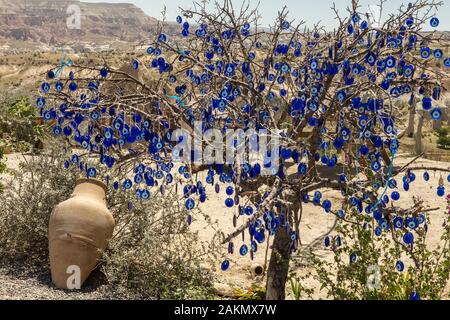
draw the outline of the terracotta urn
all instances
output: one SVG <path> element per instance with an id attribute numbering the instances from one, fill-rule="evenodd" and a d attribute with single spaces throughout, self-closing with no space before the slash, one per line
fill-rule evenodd
<path id="1" fill-rule="evenodd" d="M 251 267 L 251 273 L 253 277 L 255 277 L 260 276 L 264 274 L 264 268 L 259 264 L 252 264 Z"/>
<path id="2" fill-rule="evenodd" d="M 101 255 L 113 233 L 115 222 L 111 213 L 106 206 L 106 187 L 103 182 L 93 179 L 79 179 L 76 184 L 74 191 L 69 199 L 57 205 L 51 213 L 49 225 L 49 251 L 52 280 L 56 287 L 64 289 L 79 289 L 91 272 L 96 266 Z"/>

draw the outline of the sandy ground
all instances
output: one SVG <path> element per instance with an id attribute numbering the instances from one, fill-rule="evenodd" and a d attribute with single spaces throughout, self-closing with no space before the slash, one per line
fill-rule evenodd
<path id="1" fill-rule="evenodd" d="M 255 283 L 264 287 L 264 279 L 254 278 L 251 274 L 251 267 L 253 263 L 264 265 L 267 241 L 259 247 L 253 261 L 247 256 L 240 256 L 238 250 L 243 242 L 240 236 L 235 239 L 235 254 L 226 256 L 230 261 L 230 267 L 226 272 L 220 271 L 220 261 L 216 262 L 215 272 L 217 276 L 217 289 L 225 294 L 231 294 L 234 288 L 248 288 Z M 431 224 L 428 240 L 433 247 L 438 245 L 440 241 L 440 235 L 439 230 L 445 214 L 446 203 L 445 198 L 436 197 L 436 189 L 440 175 L 430 172 L 430 180 L 427 184 L 422 178 L 423 170 L 415 170 L 417 178 L 412 184 L 409 192 L 401 193 L 400 206 L 406 207 L 412 203 L 413 196 L 418 196 L 424 199 L 426 204 L 431 208 L 439 207 L 441 209 L 430 213 Z M 98 298 L 98 296 L 90 292 L 75 296 L 53 289 L 48 281 L 39 281 L 35 279 L 20 279 L 10 274 L 5 270 L 0 270 L 0 283 L 10 282 L 11 287 L 5 291 L 4 286 L 0 286 L 0 298 L 66 299 L 85 299 Z M 316 243 L 315 253 L 327 260 L 332 258 L 332 252 L 326 249 L 321 245 L 323 237 L 332 230 L 336 218 L 332 215 L 324 213 L 321 208 L 306 204 L 304 208 L 300 231 L 301 243 L 306 246 Z M 200 205 L 201 211 L 209 215 L 215 227 L 219 228 L 226 234 L 233 231 L 232 218 L 236 208 L 227 208 L 224 203 L 226 196 L 223 190 L 218 194 L 214 193 L 214 188 L 210 187 L 207 191 L 208 201 Z M 198 230 L 201 240 L 210 241 L 214 233 L 210 225 L 198 214 L 192 225 L 193 230 Z M 428 160 L 417 160 L 413 166 L 427 166 L 449 168 L 449 164 Z M 326 298 L 325 293 L 318 290 L 318 284 L 309 279 L 304 286 L 317 289 L 313 298 Z M 21 155 L 14 154 L 7 156 L 9 168 L 15 168 L 20 161 Z M 330 199 L 339 199 L 337 191 L 323 190 L 323 197 Z M 412 159 L 406 155 L 398 155 L 396 163 L 397 167 L 406 163 Z M 305 266 L 296 270 L 301 276 L 311 273 L 312 267 Z M 39 287 L 38 294 L 34 295 L 29 292 L 31 287 Z M 444 174 L 444 180 L 448 191 L 450 186 Z M 450 288 L 448 285 L 446 290 L 450 292 Z M 222 250 L 226 251 L 225 245 Z M 243 221 L 239 220 L 238 225 Z"/>
<path id="2" fill-rule="evenodd" d="M 446 205 L 445 197 L 439 198 L 436 194 L 436 189 L 440 175 L 430 172 L 430 180 L 427 184 L 422 178 L 423 170 L 414 170 L 417 178 L 411 185 L 410 191 L 401 193 L 401 197 L 398 202 L 401 207 L 407 207 L 411 205 L 414 196 L 423 198 L 427 207 L 442 209 L 430 213 L 431 224 L 429 230 L 428 240 L 431 246 L 436 247 L 440 242 L 440 227 L 444 218 Z M 235 287 L 248 288 L 254 283 L 264 286 L 264 279 L 255 279 L 251 274 L 251 266 L 256 263 L 264 266 L 267 241 L 259 247 L 253 262 L 248 255 L 241 257 L 238 250 L 243 243 L 241 236 L 234 239 L 235 253 L 231 256 L 226 256 L 230 261 L 230 268 L 225 272 L 221 271 L 219 262 L 216 270 L 220 283 L 226 284 L 225 289 Z M 315 254 L 329 261 L 333 258 L 332 252 L 322 245 L 322 239 L 329 233 L 333 234 L 333 227 L 335 219 L 334 215 L 327 214 L 319 207 L 308 204 L 303 207 L 303 215 L 300 230 L 300 239 L 304 246 L 313 245 Z M 210 214 L 220 227 L 223 232 L 227 234 L 233 231 L 232 218 L 236 208 L 227 208 L 224 203 L 226 197 L 223 192 L 217 194 L 211 189 L 207 201 L 199 206 L 201 210 Z M 450 168 L 446 163 L 423 159 L 415 162 L 414 166 Z M 322 190 L 323 198 L 332 200 L 335 205 L 339 204 L 340 194 L 333 190 Z M 314 280 L 310 279 L 304 285 L 315 290 L 314 298 L 326 298 L 326 294 L 318 290 L 319 286 Z M 396 166 L 400 166 L 409 162 L 412 158 L 406 155 L 399 155 L 396 161 Z M 299 275 L 311 274 L 312 268 L 307 266 L 296 270 Z M 202 232 L 202 226 L 202 222 L 198 221 L 201 238 L 207 240 L 212 236 L 206 232 Z M 443 175 L 447 190 L 450 186 L 446 179 L 447 175 Z M 246 241 L 248 246 L 248 231 Z M 243 220 L 238 220 L 238 225 Z M 447 290 L 450 291 L 450 285 Z"/>

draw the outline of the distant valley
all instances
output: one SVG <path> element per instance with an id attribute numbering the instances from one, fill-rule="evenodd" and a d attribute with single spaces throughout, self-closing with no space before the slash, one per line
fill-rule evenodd
<path id="1" fill-rule="evenodd" d="M 27 49 L 48 51 L 56 47 L 70 49 L 74 51 L 90 51 L 107 50 L 111 48 L 142 41 L 156 34 L 158 20 L 148 16 L 139 8 L 132 4 L 120 3 L 115 4 L 105 3 L 89 3 L 71 0 L 0 0 L 0 51 L 27 50 Z M 81 11 L 80 20 L 80 29 L 71 29 L 72 25 L 76 20 L 74 8 Z"/>

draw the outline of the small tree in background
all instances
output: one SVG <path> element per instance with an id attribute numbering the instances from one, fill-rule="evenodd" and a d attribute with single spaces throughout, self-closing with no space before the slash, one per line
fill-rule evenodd
<path id="1" fill-rule="evenodd" d="M 394 178 L 402 174 L 406 191 L 416 177 L 408 167 L 396 168 L 393 163 L 399 147 L 397 118 L 401 111 L 393 103 L 402 97 L 417 94 L 425 111 L 434 119 L 441 118 L 441 110 L 432 104 L 446 74 L 431 65 L 438 62 L 445 68 L 450 67 L 450 59 L 434 44 L 434 34 L 420 33 L 425 23 L 437 28 L 439 20 L 431 14 L 442 3 L 434 1 L 419 0 L 401 8 L 380 25 L 374 26 L 355 0 L 344 17 L 333 7 L 340 25 L 330 32 L 319 25 L 309 29 L 289 19 L 287 8 L 283 9 L 270 29 L 260 27 L 258 11 L 246 4 L 236 9 L 230 0 L 225 0 L 210 11 L 206 3 L 194 4 L 193 10 L 184 10 L 177 19 L 181 33 L 173 38 L 164 33 L 164 22 L 160 24 L 158 35 L 147 51 L 148 55 L 131 61 L 128 68 L 116 69 L 112 66 L 72 65 L 68 75 L 59 68 L 49 71 L 36 102 L 42 117 L 53 124 L 53 134 L 66 138 L 76 149 L 66 166 L 78 166 L 89 177 L 97 177 L 97 170 L 91 158 L 95 155 L 110 173 L 102 179 L 125 192 L 135 192 L 138 199 L 148 199 L 154 191 L 164 193 L 166 189 L 182 187 L 186 207 L 194 215 L 197 203 L 207 201 L 206 189 L 213 186 L 217 192 L 227 192 L 226 202 L 235 231 L 221 237 L 231 255 L 234 251 L 234 239 L 241 235 L 245 243 L 237 250 L 242 255 L 257 255 L 258 245 L 273 238 L 271 255 L 267 271 L 266 299 L 284 299 L 291 254 L 299 248 L 301 218 L 306 202 L 322 206 L 324 211 L 345 220 L 346 212 L 353 210 L 360 216 L 371 216 L 375 224 L 387 225 L 381 232 L 389 232 L 407 253 L 412 251 L 415 231 L 402 221 L 417 216 L 416 210 L 399 211 L 395 203 L 401 195 Z M 342 201 L 325 200 L 320 190 L 324 188 L 340 190 Z M 117 171 L 128 174 L 129 178 L 116 180 Z M 224 150 L 233 161 L 221 161 Z M 238 157 L 246 147 L 251 157 Z M 443 185 L 438 188 L 439 197 L 445 194 Z M 224 260 L 221 267 L 228 270 L 229 260 Z M 400 217 L 403 224 L 393 228 Z M 388 186 L 397 189 L 387 194 Z M 379 5 L 382 13 L 384 1 Z"/>

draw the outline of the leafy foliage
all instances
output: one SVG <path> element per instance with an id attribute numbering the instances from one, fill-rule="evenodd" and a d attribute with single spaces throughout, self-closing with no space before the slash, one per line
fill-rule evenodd
<path id="1" fill-rule="evenodd" d="M 184 206 L 179 204 L 175 195 L 169 193 L 162 196 L 155 196 L 152 200 L 136 202 L 122 192 L 115 190 L 110 192 L 109 197 L 114 202 L 110 204 L 118 224 L 109 248 L 104 257 L 103 270 L 106 274 L 111 284 L 122 286 L 141 296 L 161 299 L 201 299 L 211 296 L 211 279 L 210 274 L 201 266 L 203 260 L 207 265 L 210 249 L 206 244 L 200 242 L 196 233 L 189 232 L 187 221 L 188 214 Z M 134 201 L 130 211 L 130 200 Z"/>
<path id="2" fill-rule="evenodd" d="M 450 142 L 449 129 L 447 128 L 443 128 L 436 131 L 438 135 L 438 137 L 437 144 L 439 148 L 445 149 L 449 149 L 450 147 Z"/>
<path id="3" fill-rule="evenodd" d="M 312 261 L 316 265 L 315 278 L 321 283 L 321 290 L 325 290 L 328 296 L 335 299 L 365 299 L 402 300 L 414 297 L 414 293 L 418 293 L 421 299 L 443 299 L 444 290 L 449 280 L 450 272 L 450 253 L 449 249 L 450 235 L 450 215 L 445 215 L 440 245 L 432 250 L 427 244 L 426 239 L 430 222 L 429 218 L 419 227 L 414 231 L 415 241 L 413 246 L 406 246 L 398 240 L 402 234 L 402 230 L 395 230 L 391 232 L 384 232 L 381 236 L 377 236 L 374 231 L 376 227 L 371 219 L 366 217 L 364 223 L 351 224 L 344 221 L 339 221 L 336 230 L 336 234 L 331 241 L 331 245 L 334 255 L 334 262 L 327 262 L 317 257 Z M 337 235 L 343 240 L 341 245 L 336 244 Z M 352 212 L 349 217 L 356 217 L 358 213 Z M 354 262 L 350 260 L 352 255 L 357 257 Z"/>
<path id="4" fill-rule="evenodd" d="M 312 294 L 314 293 L 314 290 L 303 285 L 302 282 L 308 278 L 307 276 L 296 276 L 294 272 L 290 272 L 293 274 L 289 277 L 289 282 L 291 290 L 292 295 L 294 299 L 295 300 L 299 300 L 308 298 L 312 298 Z"/>
<path id="5" fill-rule="evenodd" d="M 235 293 L 233 298 L 239 300 L 264 300 L 265 296 L 265 288 L 261 287 L 256 284 L 252 284 L 250 288 L 246 289 L 247 290 L 236 288 L 238 289 L 234 289 Z"/>
<path id="6" fill-rule="evenodd" d="M 0 145 L 0 175 L 4 173 L 6 170 L 6 164 L 4 162 L 4 152 L 2 147 Z M 0 193 L 2 192 L 3 188 L 3 186 L 0 181 Z"/>
<path id="7" fill-rule="evenodd" d="M 48 125 L 44 124 L 42 120 L 37 116 L 36 109 L 31 103 L 28 97 L 22 97 L 14 98 L 10 97 L 5 99 L 4 97 L 0 111 L 0 134 L 1 138 L 0 143 L 0 147 L 14 152 L 29 151 L 36 147 L 41 147 L 42 143 L 41 139 L 45 136 L 48 129 Z"/>

